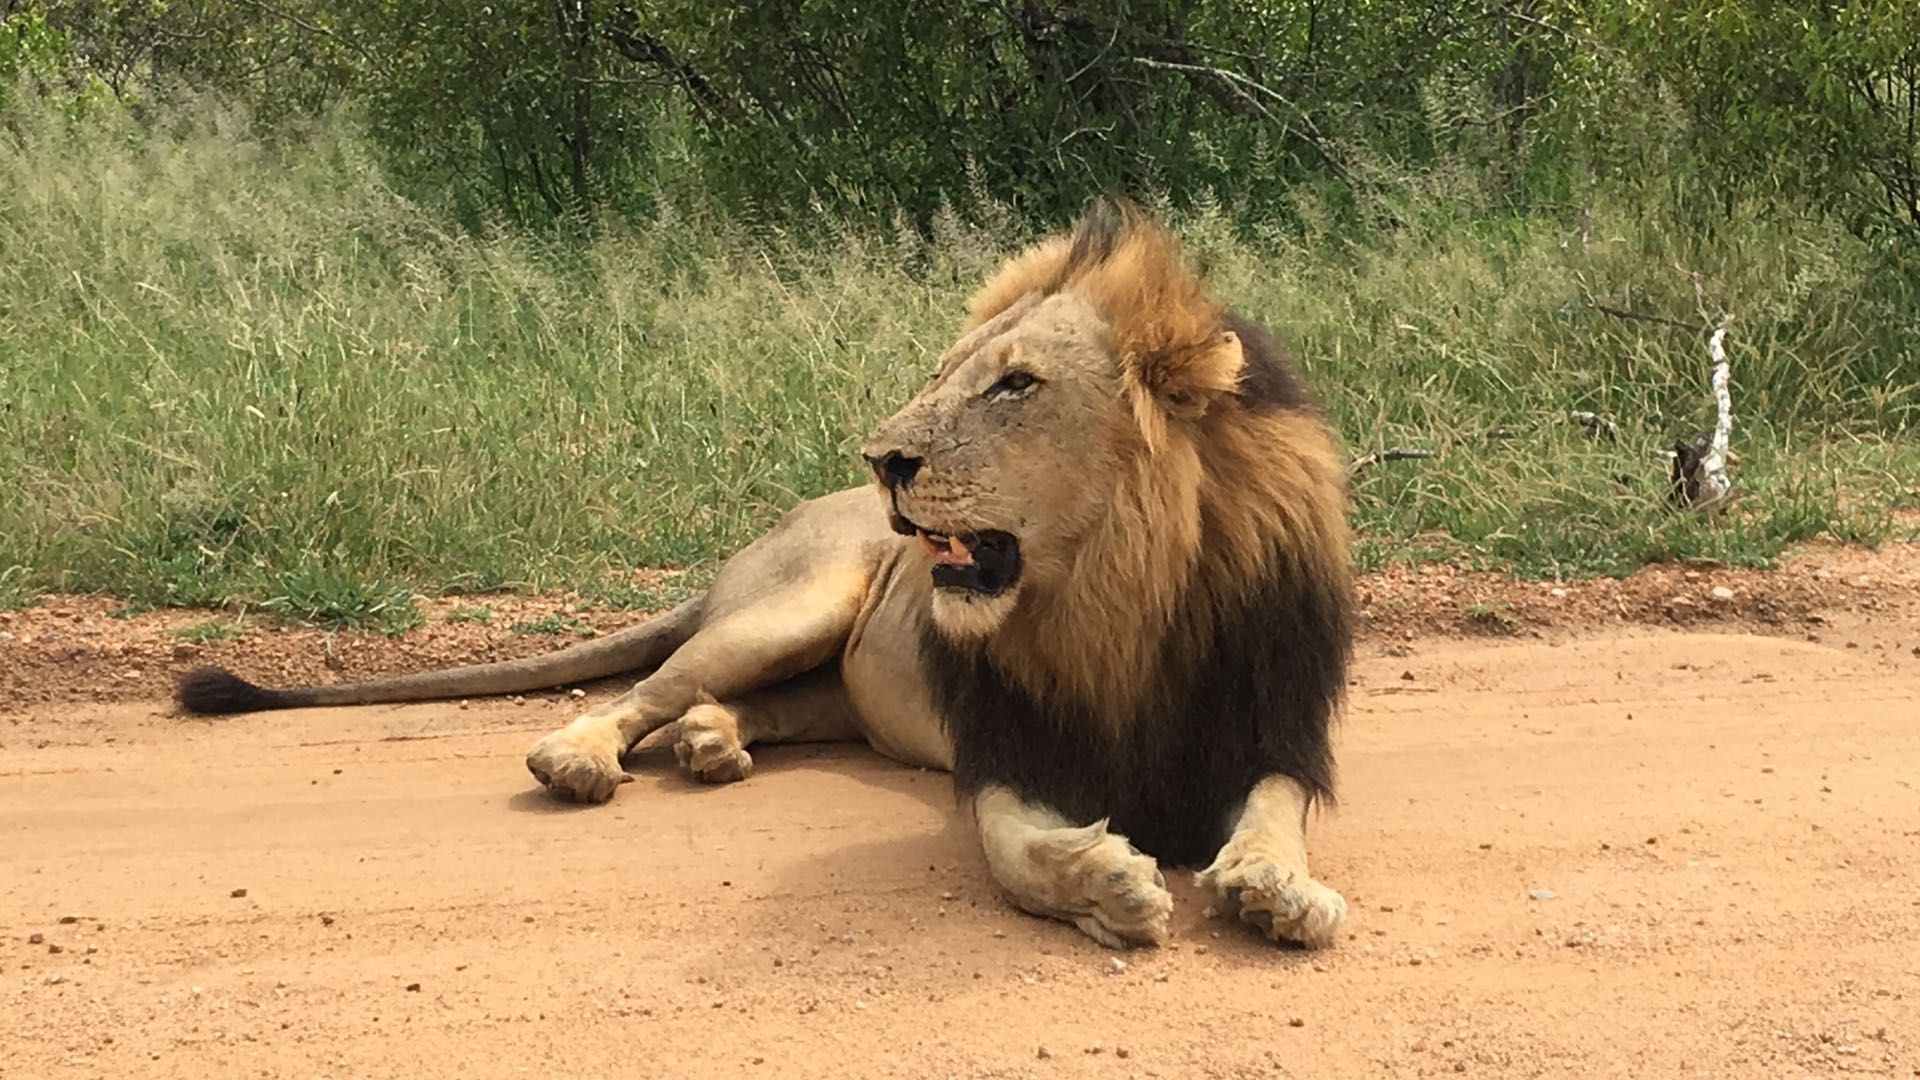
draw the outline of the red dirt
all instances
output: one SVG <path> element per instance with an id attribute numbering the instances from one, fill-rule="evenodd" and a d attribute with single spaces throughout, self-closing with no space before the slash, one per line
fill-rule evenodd
<path id="1" fill-rule="evenodd" d="M 995 895 L 971 840 L 955 824 L 948 781 L 849 747 L 764 748 L 749 782 L 702 789 L 675 773 L 670 754 L 642 754 L 612 805 L 569 809 L 540 795 L 519 760 L 530 742 L 579 707 L 563 698 L 307 711 L 210 721 L 172 717 L 162 700 L 166 671 L 208 659 L 265 677 L 330 677 L 321 634 L 264 629 L 179 657 L 172 630 L 204 614 L 108 619 L 106 602 L 64 598 L 0 621 L 0 978 L 0 1076 L 622 1076 L 1243 1077 L 1336 1075 L 1653 1076 L 1920 1075 L 1920 711 L 1920 548 L 1815 551 L 1770 574 L 1677 569 L 1559 588 L 1441 570 L 1400 572 L 1365 582 L 1370 619 L 1340 744 L 1342 805 L 1312 825 L 1315 871 L 1353 902 L 1347 936 L 1322 954 L 1280 950 L 1203 915 L 1204 900 L 1177 874 L 1174 944 L 1114 957 L 1070 928 L 1016 914 Z M 333 639 L 340 676 L 554 648 L 554 638 L 505 631 L 552 601 L 505 601 L 490 627 L 439 623 L 397 640 L 354 634 Z M 586 613 L 603 630 L 636 617 Z"/>

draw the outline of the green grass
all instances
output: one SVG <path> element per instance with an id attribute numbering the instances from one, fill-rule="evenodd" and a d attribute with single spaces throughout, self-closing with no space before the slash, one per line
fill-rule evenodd
<path id="1" fill-rule="evenodd" d="M 243 625 L 237 620 L 228 621 L 210 620 L 180 628 L 174 631 L 174 635 L 192 644 L 205 645 L 228 640 L 241 632 Z"/>
<path id="2" fill-rule="evenodd" d="M 511 633 L 519 634 L 573 635 L 584 638 L 596 636 L 597 631 L 576 617 L 556 615 L 550 615 L 534 620 L 515 621 L 509 628 Z"/>
<path id="3" fill-rule="evenodd" d="M 449 611 L 443 616 L 443 621 L 450 624 L 476 623 L 485 625 L 491 622 L 494 616 L 493 610 L 487 606 L 467 606 L 463 605 Z"/>
<path id="4" fill-rule="evenodd" d="M 624 583 L 636 567 L 690 567 L 693 582 L 797 500 L 858 481 L 859 436 L 909 397 L 956 330 L 967 292 L 1024 236 L 942 220 L 931 237 L 858 232 L 804 245 L 702 219 L 603 225 L 592 240 L 461 234 L 393 193 L 352 131 L 326 130 L 269 147 L 212 113 L 149 133 L 24 116 L 0 143 L 0 606 L 50 590 L 102 590 L 137 606 L 244 604 L 299 621 L 401 630 L 420 622 L 414 594 L 564 588 L 611 606 L 664 606 L 692 585 L 642 589 Z M 1364 565 L 1442 557 L 1539 576 L 1615 573 L 1667 558 L 1763 565 L 1793 542 L 1825 534 L 1869 543 L 1904 533 L 1894 517 L 1919 487 L 1920 277 L 1821 221 L 1778 209 L 1699 230 L 1648 203 L 1600 202 L 1590 247 L 1558 216 L 1475 216 L 1473 195 L 1411 180 L 1398 232 L 1360 239 L 1294 231 L 1249 239 L 1220 213 L 1190 212 L 1177 223 L 1227 300 L 1290 338 L 1353 451 L 1407 444 L 1437 451 L 1431 460 L 1377 464 L 1356 481 L 1357 552 Z M 1710 300 L 1739 316 L 1730 340 L 1742 501 L 1718 523 L 1665 509 L 1660 449 L 1711 420 L 1704 334 L 1598 313 L 1591 302 L 1691 320 L 1694 288 L 1676 266 L 1702 273 Z M 1567 411 L 1600 411 L 1619 423 L 1618 442 L 1594 442 Z"/>

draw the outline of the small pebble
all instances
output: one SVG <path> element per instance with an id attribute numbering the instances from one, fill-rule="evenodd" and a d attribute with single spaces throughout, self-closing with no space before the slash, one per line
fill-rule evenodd
<path id="1" fill-rule="evenodd" d="M 1304 1027 L 1305 1023 L 1304 1018 L 1298 1016 L 1294 1016 L 1289 1018 L 1288 1022 L 1289 1026 L 1297 1028 Z"/>
<path id="2" fill-rule="evenodd" d="M 1118 957 L 1109 957 L 1109 964 L 1110 973 L 1117 974 L 1123 973 L 1127 970 L 1128 966 L 1126 962 Z"/>
<path id="3" fill-rule="evenodd" d="M 421 992 L 422 983 L 414 982 L 409 984 L 404 988 L 409 992 Z"/>
<path id="4" fill-rule="evenodd" d="M 1539 888 L 1530 891 L 1529 895 L 1532 899 L 1541 901 L 1554 899 L 1556 895 L 1553 890 L 1546 888 Z"/>
<path id="5" fill-rule="evenodd" d="M 248 894 L 247 888 L 236 888 L 230 892 L 230 898 L 245 898 Z"/>
<path id="6" fill-rule="evenodd" d="M 569 691 L 570 698 L 579 699 L 583 698 L 587 695 L 584 690 L 579 688 L 574 688 Z M 761 1059 L 755 1059 L 757 1063 Z"/>
<path id="7" fill-rule="evenodd" d="M 1735 597 L 1733 590 L 1725 586 L 1716 586 L 1711 591 L 1711 597 L 1717 601 L 1724 602 L 1732 601 Z"/>
<path id="8" fill-rule="evenodd" d="M 39 945 L 45 942 L 44 933 L 36 932 L 29 935 L 27 942 L 31 945 Z"/>
<path id="9" fill-rule="evenodd" d="M 70 914 L 61 916 L 58 921 L 62 925 L 71 925 L 80 921 L 80 916 Z"/>
<path id="10" fill-rule="evenodd" d="M 1125 1059 L 1130 1057 L 1130 1051 L 1124 1047 L 1116 1047 L 1114 1053 L 1117 1058 Z"/>
<path id="11" fill-rule="evenodd" d="M 1036 1058 L 1043 1060 L 1052 1058 L 1052 1054 L 1046 1046 L 1043 1044 L 1036 1049 Z"/>

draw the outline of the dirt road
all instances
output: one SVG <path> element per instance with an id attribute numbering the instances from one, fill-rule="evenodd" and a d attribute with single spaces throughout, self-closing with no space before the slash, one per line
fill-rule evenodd
<path id="1" fill-rule="evenodd" d="M 994 895 L 971 841 L 955 829 L 946 777 L 903 769 L 854 748 L 766 749 L 750 782 L 701 789 L 674 773 L 670 754 L 643 755 L 612 805 L 562 808 L 539 794 L 519 761 L 529 742 L 578 707 L 565 699 L 299 712 L 209 722 L 172 718 L 160 703 L 52 704 L 0 715 L 0 1076 L 838 1076 L 861 1077 L 1667 1076 L 1920 1075 L 1920 656 L 1920 623 L 1888 616 L 1821 639 L 1636 628 L 1517 641 L 1414 640 L 1366 645 L 1340 741 L 1343 805 L 1311 831 L 1317 872 L 1353 901 L 1348 936 L 1324 954 L 1280 951 L 1206 915 L 1182 873 L 1174 945 L 1118 956 L 1062 926 L 1014 913 Z"/>

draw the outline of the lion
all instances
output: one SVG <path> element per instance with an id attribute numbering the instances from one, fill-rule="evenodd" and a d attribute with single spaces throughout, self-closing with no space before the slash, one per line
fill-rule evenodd
<path id="1" fill-rule="evenodd" d="M 1101 200 L 1069 229 L 1014 256 L 975 293 L 961 336 L 939 359 L 930 383 L 863 443 L 872 483 L 802 503 L 725 563 L 706 592 L 629 630 L 539 657 L 334 686 L 266 690 L 215 668 L 188 673 L 178 686 L 178 704 L 191 713 L 465 697 L 545 688 L 631 671 L 645 673 L 630 689 L 535 742 L 525 764 L 553 796 L 599 804 L 630 780 L 621 759 L 636 743 L 671 724 L 677 760 L 698 781 L 747 779 L 754 744 L 856 739 L 905 764 L 949 771 L 994 879 L 1018 909 L 1069 922 L 1106 947 L 1155 945 L 1166 940 L 1173 903 L 1161 865 L 1197 868 L 1195 886 L 1274 940 L 1318 948 L 1334 942 L 1347 902 L 1309 874 L 1304 824 L 1311 805 L 1332 798 L 1330 727 L 1341 702 L 1351 650 L 1351 585 L 1344 462 L 1317 403 L 1266 332 L 1211 299 L 1169 230 L 1130 203 Z"/>

